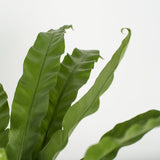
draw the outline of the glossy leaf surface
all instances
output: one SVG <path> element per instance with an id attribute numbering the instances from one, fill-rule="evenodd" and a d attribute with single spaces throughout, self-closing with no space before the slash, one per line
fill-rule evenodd
<path id="1" fill-rule="evenodd" d="M 4 131 L 8 125 L 9 119 L 9 108 L 7 99 L 7 95 L 3 88 L 3 87 L 0 83 L 0 133 Z"/>
<path id="2" fill-rule="evenodd" d="M 62 125 L 64 129 L 56 131 L 53 135 L 48 143 L 40 153 L 39 156 L 39 160 L 44 160 L 42 159 L 48 160 L 52 160 L 52 156 L 54 160 L 60 151 L 64 148 L 67 143 L 69 137 L 73 130 L 81 120 L 82 119 L 88 115 L 92 114 L 93 113 L 98 109 L 99 105 L 99 97 L 107 90 L 111 83 L 113 79 L 114 72 L 123 56 L 127 47 L 129 40 L 130 40 L 131 32 L 128 28 L 128 34 L 124 40 L 123 40 L 121 45 L 115 53 L 109 62 L 104 68 L 96 80 L 94 84 L 90 90 L 76 103 L 70 108 L 69 109 L 64 117 Z"/>
<path id="3" fill-rule="evenodd" d="M 158 126 L 160 126 L 160 111 L 155 110 L 151 110 L 147 112 L 139 115 L 125 122 L 117 124 L 114 128 L 105 134 L 101 139 L 98 144 L 96 144 L 90 147 L 86 153 L 84 160 L 110 160 L 114 159 L 118 152 L 118 151 L 121 147 L 129 145 L 134 143 L 141 139 L 145 134 L 154 128 Z"/>
<path id="4" fill-rule="evenodd" d="M 12 107 L 11 118 L 11 128 L 9 136 L 9 143 L 7 146 L 7 155 L 9 160 L 28 160 L 35 159 L 39 148 L 47 127 L 45 122 L 43 121 L 45 116 L 48 111 L 49 95 L 50 90 L 56 85 L 57 79 L 57 74 L 59 70 L 60 62 L 60 57 L 64 51 L 64 37 L 65 29 L 72 27 L 70 26 L 64 26 L 57 30 L 51 30 L 47 32 L 41 32 L 38 36 L 34 44 L 30 49 L 25 59 L 23 69 L 23 74 L 18 84 L 15 94 Z"/>
<path id="5" fill-rule="evenodd" d="M 93 50 L 84 50 L 74 49 L 72 55 L 67 54 L 61 64 L 60 70 L 58 74 L 57 83 L 57 84 L 53 93 L 50 99 L 51 99 L 53 106 L 51 107 L 55 108 L 54 113 L 52 117 L 51 123 L 49 127 L 47 138 L 49 139 L 53 133 L 55 133 L 57 130 L 62 129 L 62 121 L 65 114 L 71 105 L 71 104 L 75 99 L 77 95 L 77 93 L 80 87 L 86 83 L 89 77 L 91 70 L 94 66 L 94 63 L 98 60 L 99 56 L 99 51 Z"/>

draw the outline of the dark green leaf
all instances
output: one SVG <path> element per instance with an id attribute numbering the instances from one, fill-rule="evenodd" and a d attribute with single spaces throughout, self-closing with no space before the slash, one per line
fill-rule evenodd
<path id="1" fill-rule="evenodd" d="M 0 148 L 5 148 L 8 142 L 8 139 L 9 129 L 8 129 L 4 130 L 4 131 L 0 133 Z"/>
<path id="2" fill-rule="evenodd" d="M 115 53 L 109 62 L 104 68 L 96 80 L 94 84 L 90 90 L 76 103 L 71 107 L 69 109 L 65 115 L 62 123 L 63 129 L 58 131 L 53 134 L 50 140 L 40 153 L 39 156 L 39 160 L 52 160 L 52 156 L 54 160 L 60 151 L 64 148 L 67 143 L 69 137 L 73 130 L 81 120 L 82 119 L 88 115 L 93 113 L 98 109 L 99 105 L 99 98 L 109 87 L 113 79 L 114 72 L 123 56 L 126 50 L 128 43 L 130 39 L 131 33 L 130 29 L 126 29 L 128 30 L 128 34 L 124 40 L 123 40 L 121 45 Z"/>
<path id="3" fill-rule="evenodd" d="M 4 90 L 1 84 L 0 85 L 0 133 L 4 131 L 8 125 L 9 119 L 9 108 L 7 99 L 7 95 Z"/>
<path id="4" fill-rule="evenodd" d="M 46 123 L 43 121 L 48 111 L 49 95 L 49 91 L 56 85 L 57 79 L 57 74 L 59 70 L 60 64 L 60 57 L 64 51 L 64 37 L 65 29 L 72 27 L 70 26 L 64 26 L 57 30 L 51 30 L 47 32 L 43 32 L 39 34 L 34 44 L 30 49 L 24 61 L 23 74 L 18 84 L 15 94 L 12 107 L 11 120 L 11 128 L 9 136 L 9 142 L 7 146 L 7 155 L 9 160 L 30 160 L 35 158 L 39 149 L 40 149 L 47 126 L 47 121 Z"/>
<path id="5" fill-rule="evenodd" d="M 85 155 L 84 160 L 110 160 L 114 159 L 118 152 L 118 151 L 121 147 L 129 145 L 134 143 L 141 139 L 145 134 L 154 128 L 158 126 L 160 126 L 160 111 L 155 110 L 151 110 L 147 112 L 139 115 L 129 120 L 122 123 L 118 124 L 111 130 L 104 135 L 99 142 L 99 143 L 94 145 L 89 148 Z"/>
<path id="6" fill-rule="evenodd" d="M 89 77 L 91 70 L 94 66 L 94 62 L 98 61 L 99 56 L 99 52 L 98 51 L 90 50 L 84 50 L 74 49 L 72 55 L 67 54 L 61 64 L 60 70 L 58 76 L 56 88 L 52 94 L 51 98 L 52 104 L 52 108 L 55 108 L 49 128 L 47 136 L 47 140 L 49 140 L 49 139 L 53 133 L 62 128 L 62 121 L 64 116 L 71 104 L 75 99 L 77 95 L 77 93 L 80 87 L 86 83 Z"/>

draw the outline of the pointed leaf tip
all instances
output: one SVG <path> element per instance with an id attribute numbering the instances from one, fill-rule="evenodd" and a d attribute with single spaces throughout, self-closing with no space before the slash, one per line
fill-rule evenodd
<path id="1" fill-rule="evenodd" d="M 70 29 L 74 30 L 72 25 L 65 25 L 61 27 L 57 30 L 62 30 L 65 34 L 66 32 L 66 30 L 72 28 Z M 50 30 L 47 31 L 50 32 L 51 32 L 51 33 L 55 31 L 54 29 L 50 29 Z"/>
<path id="2" fill-rule="evenodd" d="M 62 29 L 64 32 L 67 28 L 68 29 L 72 28 L 70 29 L 74 30 L 72 25 L 65 25 L 59 28 Z"/>

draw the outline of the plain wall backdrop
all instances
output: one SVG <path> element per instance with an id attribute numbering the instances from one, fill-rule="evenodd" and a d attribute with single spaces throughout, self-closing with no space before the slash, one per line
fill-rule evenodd
<path id="1" fill-rule="evenodd" d="M 115 73 L 115 77 L 113 83 L 106 93 L 102 96 L 99 110 L 94 114 L 82 120 L 73 133 L 67 146 L 57 158 L 59 160 L 78 160 L 82 158 L 87 148 L 98 141 L 103 134 L 113 127 L 115 124 L 129 119 L 136 115 L 151 109 L 160 109 L 160 0 L 136 0 L 132 1 L 128 0 L 11 0 L 0 0 L 0 81 L 8 94 L 10 107 L 12 102 L 13 97 L 16 86 L 19 79 L 22 74 L 22 69 L 23 61 L 30 47 L 34 42 L 38 33 L 42 31 L 46 31 L 52 28 L 56 29 L 65 24 L 72 24 L 75 31 L 68 30 L 66 34 L 66 52 L 71 53 L 74 48 L 85 49 L 99 49 L 104 60 L 99 60 L 92 72 L 91 77 L 87 84 L 80 91 L 78 95 L 78 99 L 89 89 L 101 70 L 111 57 L 114 52 L 118 47 L 125 36 L 119 31 L 124 27 L 129 27 L 132 31 L 132 36 L 125 56 Z M 138 143 L 121 149 L 117 156 L 116 160 L 156 160 L 160 159 L 160 155 L 159 151 L 160 145 L 160 127 L 153 130 L 143 137 Z"/>

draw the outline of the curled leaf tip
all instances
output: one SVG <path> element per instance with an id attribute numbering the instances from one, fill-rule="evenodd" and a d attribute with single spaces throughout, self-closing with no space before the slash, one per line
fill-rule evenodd
<path id="1" fill-rule="evenodd" d="M 122 34 L 125 34 L 125 32 L 123 31 L 127 30 L 129 34 L 130 32 L 131 34 L 131 29 L 129 28 L 122 28 L 121 31 Z"/>

